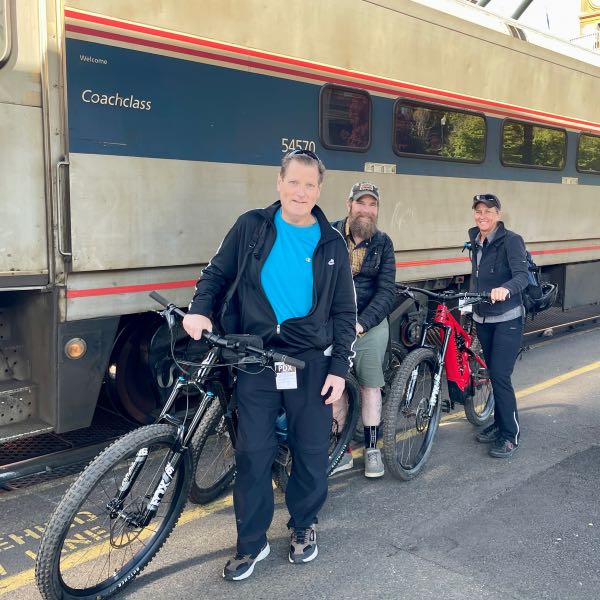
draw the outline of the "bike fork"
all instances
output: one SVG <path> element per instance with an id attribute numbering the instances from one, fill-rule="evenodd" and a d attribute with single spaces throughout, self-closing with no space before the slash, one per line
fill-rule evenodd
<path id="1" fill-rule="evenodd" d="M 143 513 L 139 519 L 140 523 L 135 523 L 140 527 L 146 527 L 158 511 L 159 505 L 172 482 L 175 471 L 176 472 L 179 465 L 187 448 L 180 448 L 175 451 L 170 459 L 165 466 L 161 479 Z"/>
<path id="2" fill-rule="evenodd" d="M 430 418 L 433 415 L 436 405 L 439 399 L 442 381 L 444 365 L 452 329 L 450 326 L 444 326 L 440 324 L 439 326 L 445 333 L 443 337 L 442 347 L 439 350 L 437 362 L 437 367 L 434 376 L 432 391 L 429 400 L 428 414 Z"/>
<path id="3" fill-rule="evenodd" d="M 436 364 L 436 369 L 433 378 L 432 390 L 428 401 L 427 418 L 431 418 L 433 414 L 439 398 L 441 388 L 443 373 L 444 363 L 450 338 L 452 331 L 452 327 L 439 323 L 433 323 L 428 327 L 424 328 L 421 337 L 421 346 L 426 347 L 426 338 L 428 329 L 432 328 L 436 328 L 440 329 L 444 332 L 442 345 L 438 353 Z M 407 398 L 412 398 L 412 395 L 418 374 L 418 368 L 411 373 L 411 378 L 407 395 Z"/>
<path id="4" fill-rule="evenodd" d="M 135 513 L 131 514 L 123 513 L 123 508 L 125 500 L 137 478 L 149 455 L 149 450 L 146 446 L 138 451 L 135 458 L 121 484 L 118 495 L 108 504 L 111 518 L 122 517 L 132 526 L 141 528 L 147 526 L 157 512 L 160 504 L 171 483 L 184 454 L 188 449 L 180 444 L 183 433 L 183 426 L 179 430 L 177 446 L 166 464 L 165 464 L 161 478 L 146 506 L 142 513 Z"/>

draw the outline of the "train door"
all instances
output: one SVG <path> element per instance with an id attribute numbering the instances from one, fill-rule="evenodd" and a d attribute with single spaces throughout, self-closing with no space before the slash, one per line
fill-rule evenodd
<path id="1" fill-rule="evenodd" d="M 2 243 L 0 249 L 0 284 L 3 289 L 41 286 L 48 283 L 48 264 L 44 169 L 44 146 L 41 109 L 39 30 L 38 13 L 19 5 L 16 11 L 10 11 L 10 0 L 0 0 L 0 220 L 2 224 Z"/>
<path id="2" fill-rule="evenodd" d="M 0 0 L 0 345 L 0 439 L 10 439 L 29 431 L 49 429 L 54 415 L 51 405 L 39 405 L 40 381 L 48 382 L 48 360 L 52 345 L 51 341 L 53 294 L 48 292 L 51 268 L 49 249 L 49 218 L 47 207 L 42 72 L 41 23 L 38 3 Z"/>

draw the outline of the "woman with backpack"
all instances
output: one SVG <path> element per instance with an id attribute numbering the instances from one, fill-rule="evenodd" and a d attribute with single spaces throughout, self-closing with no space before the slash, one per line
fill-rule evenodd
<path id="1" fill-rule="evenodd" d="M 472 266 L 471 291 L 490 292 L 492 303 L 479 303 L 474 309 L 473 317 L 477 325 L 477 332 L 488 368 L 494 395 L 494 423 L 480 431 L 476 437 L 478 442 L 492 444 L 488 454 L 497 458 L 509 458 L 516 450 L 520 441 L 520 431 L 516 399 L 511 379 L 515 362 L 521 346 L 525 313 L 521 294 L 528 284 L 528 271 L 525 245 L 522 237 L 506 228 L 501 220 L 501 202 L 494 194 L 474 195 L 472 207 L 476 226 L 469 230 Z"/>

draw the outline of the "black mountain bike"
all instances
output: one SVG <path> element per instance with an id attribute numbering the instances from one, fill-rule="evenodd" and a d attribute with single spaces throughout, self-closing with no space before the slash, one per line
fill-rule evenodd
<path id="1" fill-rule="evenodd" d="M 46 600 L 82 599 L 95 600 L 109 597 L 122 589 L 144 569 L 158 552 L 176 525 L 191 490 L 197 500 L 217 494 L 234 476 L 233 450 L 229 467 L 213 470 L 218 476 L 207 483 L 199 475 L 211 461 L 208 449 L 216 438 L 227 439 L 226 447 L 235 448 L 236 410 L 229 410 L 233 367 L 242 368 L 251 365 L 267 368 L 280 361 L 302 369 L 304 362 L 260 347 L 260 339 L 247 336 L 220 336 L 205 332 L 203 338 L 209 349 L 200 364 L 177 362 L 186 368 L 178 378 L 156 423 L 130 432 L 112 444 L 90 463 L 65 494 L 48 522 L 38 553 L 35 572 L 39 591 Z M 332 429 L 331 469 L 340 460 L 352 432 L 351 419 L 342 431 Z M 154 292 L 150 295 L 166 308 L 160 313 L 166 318 L 172 333 L 172 350 L 175 344 L 174 328 L 177 315 L 184 316 L 183 312 Z M 184 402 L 188 396 L 200 397 L 199 406 L 192 416 L 170 414 L 177 401 Z"/>

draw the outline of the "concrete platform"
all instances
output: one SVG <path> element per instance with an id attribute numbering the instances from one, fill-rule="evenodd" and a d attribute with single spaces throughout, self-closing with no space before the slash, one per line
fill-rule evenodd
<path id="1" fill-rule="evenodd" d="M 356 459 L 354 469 L 331 478 L 329 501 L 319 518 L 319 557 L 308 565 L 291 565 L 287 559 L 286 508 L 279 502 L 270 532 L 272 554 L 257 566 L 252 578 L 235 584 L 221 580 L 222 566 L 234 551 L 235 531 L 231 495 L 205 508 L 188 505 L 182 521 L 153 563 L 119 597 L 140 600 L 151 598 L 174 599 L 385 598 L 420 600 L 538 600 L 596 600 L 600 595 L 600 506 L 598 500 L 600 462 L 600 330 L 592 330 L 550 341 L 531 349 L 517 364 L 514 380 L 519 397 L 522 433 L 521 447 L 511 460 L 491 459 L 486 447 L 474 441 L 474 429 L 457 409 L 443 421 L 427 467 L 418 479 L 404 483 L 389 477 L 368 481 L 362 474 L 362 459 Z M 0 496 L 0 593 L 13 600 L 38 598 L 32 581 L 37 535 L 68 482 L 62 480 Z"/>

